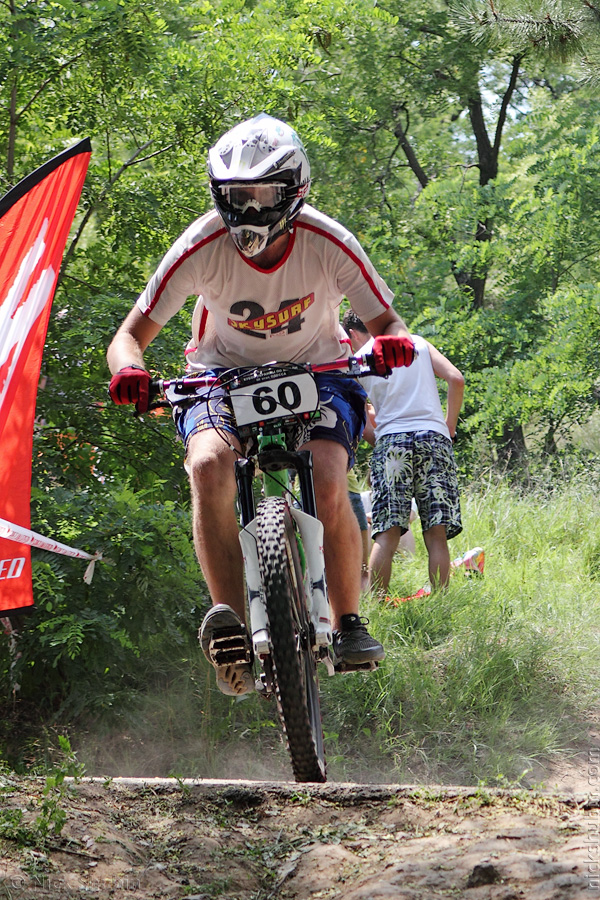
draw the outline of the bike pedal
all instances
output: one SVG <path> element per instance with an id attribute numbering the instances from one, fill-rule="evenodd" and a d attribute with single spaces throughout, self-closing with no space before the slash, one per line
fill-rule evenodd
<path id="1" fill-rule="evenodd" d="M 336 673 L 345 674 L 350 672 L 363 671 L 375 671 L 379 666 L 379 662 L 375 660 L 371 660 L 363 663 L 349 663 L 341 660 L 334 665 L 334 669 Z"/>
<path id="2" fill-rule="evenodd" d="M 211 638 L 208 650 L 211 662 L 217 666 L 252 664 L 252 650 L 244 633 L 240 633 L 239 627 L 230 629 L 220 629 Z"/>
<path id="3" fill-rule="evenodd" d="M 270 700 L 273 695 L 272 691 L 269 687 L 267 683 L 266 678 L 263 673 L 259 678 L 255 680 L 255 690 L 258 695 L 262 698 L 266 700 Z"/>

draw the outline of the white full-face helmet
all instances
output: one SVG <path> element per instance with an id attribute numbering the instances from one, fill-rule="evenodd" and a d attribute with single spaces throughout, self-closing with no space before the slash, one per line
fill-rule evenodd
<path id="1" fill-rule="evenodd" d="M 278 236 L 290 228 L 301 209 L 310 187 L 310 168 L 304 147 L 297 134 L 289 125 L 266 114 L 262 113 L 241 123 L 223 135 L 209 152 L 208 163 L 211 190 L 215 206 L 235 244 L 246 257 L 253 257 L 260 253 Z"/>

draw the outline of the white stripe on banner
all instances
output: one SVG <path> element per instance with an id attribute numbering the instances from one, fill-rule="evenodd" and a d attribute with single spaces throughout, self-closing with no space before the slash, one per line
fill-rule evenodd
<path id="1" fill-rule="evenodd" d="M 94 554 L 90 554 L 84 551 L 73 548 L 56 541 L 47 538 L 35 532 L 13 524 L 4 519 L 0 518 L 0 537 L 37 547 L 52 552 L 76 558 L 91 560 L 82 579 L 89 585 L 93 577 L 95 562 L 102 559 L 102 552 L 98 551 Z"/>

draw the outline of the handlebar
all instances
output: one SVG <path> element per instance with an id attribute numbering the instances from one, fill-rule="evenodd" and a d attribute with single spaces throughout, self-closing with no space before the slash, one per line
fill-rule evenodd
<path id="1" fill-rule="evenodd" d="M 329 372 L 336 372 L 357 378 L 363 376 L 379 375 L 375 370 L 375 362 L 372 353 L 364 356 L 355 356 L 339 359 L 329 362 L 316 364 L 281 361 L 275 361 L 261 365 L 251 365 L 240 367 L 230 367 L 220 376 L 208 376 L 201 374 L 189 374 L 173 379 L 153 379 L 150 384 L 150 398 L 166 397 L 167 391 L 182 396 L 194 394 L 198 388 L 214 386 L 223 383 L 222 378 L 225 374 L 229 382 L 232 372 L 248 372 L 262 370 L 272 367 L 289 365 L 313 374 Z M 149 407 L 151 409 L 172 405 L 168 400 L 153 400 Z"/>

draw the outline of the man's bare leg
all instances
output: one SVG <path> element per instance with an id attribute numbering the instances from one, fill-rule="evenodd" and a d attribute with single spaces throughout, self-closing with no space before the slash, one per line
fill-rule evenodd
<path id="1" fill-rule="evenodd" d="M 368 529 L 364 530 L 361 529 L 362 556 L 361 561 L 361 591 L 365 591 L 368 590 L 369 584 L 369 566 L 370 546 L 369 531 Z"/>
<path id="2" fill-rule="evenodd" d="M 401 535 L 401 526 L 394 526 L 386 531 L 377 533 L 375 537 L 369 563 L 370 586 L 375 590 L 383 592 L 387 591 L 391 577 L 393 558 L 399 543 Z"/>
<path id="3" fill-rule="evenodd" d="M 433 589 L 446 587 L 449 581 L 450 573 L 450 556 L 446 533 L 446 529 L 445 525 L 436 525 L 423 532 L 423 538 L 428 553 L 429 561 L 429 579 Z"/>

